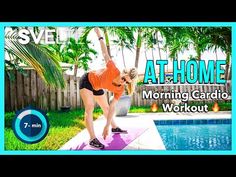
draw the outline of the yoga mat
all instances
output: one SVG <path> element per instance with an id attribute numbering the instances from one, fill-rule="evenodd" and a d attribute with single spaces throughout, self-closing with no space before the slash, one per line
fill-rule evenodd
<path id="1" fill-rule="evenodd" d="M 110 132 L 109 136 L 108 136 L 105 141 L 102 137 L 103 136 L 98 136 L 99 141 L 105 145 L 105 148 L 101 150 L 121 150 L 124 148 L 133 141 L 146 131 L 149 128 L 127 128 L 128 133 L 126 134 L 114 134 Z M 89 142 L 82 142 L 84 143 L 80 144 L 75 148 L 69 150 L 98 150 L 100 149 L 94 148 L 93 148 L 87 143 Z"/>

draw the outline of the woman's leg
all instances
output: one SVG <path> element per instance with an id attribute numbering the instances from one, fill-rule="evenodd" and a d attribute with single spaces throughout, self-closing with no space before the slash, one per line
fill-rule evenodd
<path id="1" fill-rule="evenodd" d="M 95 138 L 96 138 L 94 131 L 93 122 L 93 113 L 94 107 L 93 92 L 87 89 L 83 88 L 84 89 L 80 89 L 80 94 L 84 104 L 85 108 L 85 119 L 86 127 L 88 131 L 90 136 L 90 140 L 94 139 Z"/>
<path id="2" fill-rule="evenodd" d="M 103 111 L 104 116 L 107 118 L 109 109 L 109 105 L 107 101 L 107 97 L 105 92 L 103 95 L 94 95 L 94 97 L 95 101 L 96 101 Z M 111 124 L 112 128 L 116 128 L 117 126 L 113 118 L 112 119 Z"/>

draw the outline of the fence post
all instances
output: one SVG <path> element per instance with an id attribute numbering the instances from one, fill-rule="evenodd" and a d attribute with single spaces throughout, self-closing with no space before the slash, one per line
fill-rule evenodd
<path id="1" fill-rule="evenodd" d="M 63 91 L 63 106 L 68 106 L 68 79 L 67 75 L 64 74 L 65 82 L 65 87 Z"/>
<path id="2" fill-rule="evenodd" d="M 80 97 L 79 86 L 79 82 L 80 78 L 78 76 L 76 79 L 76 108 L 79 108 L 80 106 Z"/>
<path id="3" fill-rule="evenodd" d="M 30 88 L 31 92 L 32 93 L 30 93 L 32 97 L 31 104 L 33 104 L 33 106 L 36 106 L 37 94 L 36 95 L 37 90 L 36 83 L 36 71 L 32 70 L 31 71 L 31 83 L 30 81 L 31 85 L 30 84 L 31 90 Z"/>
<path id="4" fill-rule="evenodd" d="M 23 94 L 23 87 L 22 78 L 22 74 L 18 72 L 16 72 L 17 78 L 16 76 L 17 85 L 16 89 L 17 93 L 17 98 L 14 99 L 17 99 L 18 106 L 17 109 L 22 109 L 24 107 Z"/>
<path id="5" fill-rule="evenodd" d="M 75 76 L 74 75 L 69 77 L 70 79 L 70 104 L 72 109 L 75 109 L 76 107 L 76 100 L 75 87 L 76 89 L 75 84 Z"/>
<path id="6" fill-rule="evenodd" d="M 10 90 L 10 84 L 9 77 L 7 76 L 5 76 L 5 111 L 11 111 L 11 104 L 10 93 L 11 95 Z"/>

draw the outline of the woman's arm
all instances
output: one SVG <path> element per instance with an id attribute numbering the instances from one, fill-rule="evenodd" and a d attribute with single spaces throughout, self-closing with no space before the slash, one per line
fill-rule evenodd
<path id="1" fill-rule="evenodd" d="M 109 110 L 107 118 L 107 122 L 104 128 L 103 133 L 103 137 L 105 140 L 108 135 L 109 128 L 113 117 L 115 113 L 115 105 L 116 107 L 117 100 L 113 98 L 113 99 L 109 107 Z"/>
<path id="2" fill-rule="evenodd" d="M 111 123 L 111 121 L 115 113 L 115 109 L 116 103 L 119 101 L 116 99 L 114 97 L 109 106 L 109 110 L 107 118 L 107 125 L 110 125 Z"/>
<path id="3" fill-rule="evenodd" d="M 94 29 L 96 33 L 99 40 L 102 52 L 104 58 L 106 63 L 111 59 L 108 53 L 107 48 L 102 37 L 100 33 L 100 31 L 97 27 Z"/>

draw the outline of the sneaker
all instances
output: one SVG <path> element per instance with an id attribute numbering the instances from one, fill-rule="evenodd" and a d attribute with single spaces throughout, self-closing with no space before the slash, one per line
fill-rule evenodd
<path id="1" fill-rule="evenodd" d="M 97 138 L 93 138 L 95 139 L 92 139 L 89 143 L 90 146 L 95 148 L 104 149 L 105 147 Z"/>
<path id="2" fill-rule="evenodd" d="M 117 127 L 118 128 L 113 128 L 111 129 L 112 133 L 122 133 L 127 134 L 128 133 L 127 130 L 122 130 L 121 128 Z"/>

